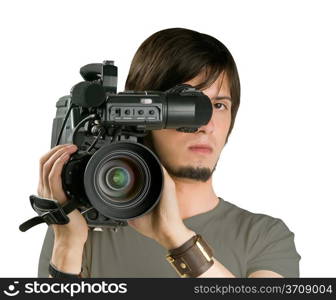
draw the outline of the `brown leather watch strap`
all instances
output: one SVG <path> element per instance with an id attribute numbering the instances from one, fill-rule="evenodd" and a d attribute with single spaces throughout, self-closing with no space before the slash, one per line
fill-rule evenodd
<path id="1" fill-rule="evenodd" d="M 213 251 L 212 249 L 201 236 L 197 234 L 187 241 L 182 245 L 175 249 L 170 250 L 166 258 L 168 261 L 175 269 L 181 277 L 197 277 L 203 273 L 207 270 L 214 264 L 213 258 Z"/>

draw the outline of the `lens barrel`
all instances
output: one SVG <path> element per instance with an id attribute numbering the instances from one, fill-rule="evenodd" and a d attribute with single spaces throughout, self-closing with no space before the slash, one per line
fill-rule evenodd
<path id="1" fill-rule="evenodd" d="M 160 198 L 163 184 L 163 174 L 161 164 L 155 154 L 148 148 L 142 144 L 130 142 L 118 142 L 107 145 L 101 148 L 90 158 L 85 169 L 84 176 L 84 188 L 89 201 L 100 213 L 107 217 L 119 220 L 125 220 L 137 217 L 151 210 L 158 202 Z"/>

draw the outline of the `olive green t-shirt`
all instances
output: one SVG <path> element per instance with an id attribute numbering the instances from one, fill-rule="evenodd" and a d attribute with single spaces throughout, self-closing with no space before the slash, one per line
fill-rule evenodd
<path id="1" fill-rule="evenodd" d="M 294 241 L 294 233 L 290 231 L 282 220 L 264 214 L 252 213 L 220 198 L 219 204 L 211 210 L 182 220 L 186 226 L 202 236 L 214 251 L 214 257 L 237 277 L 248 277 L 250 273 L 259 270 L 268 270 L 276 272 L 285 277 L 299 277 L 299 262 L 301 258 L 296 249 Z M 180 277 L 166 259 L 167 250 L 153 240 L 139 233 L 130 226 L 119 227 L 116 232 L 110 229 L 106 229 L 100 232 L 89 230 L 89 236 L 84 248 L 82 265 L 84 277 L 126 278 L 131 277 Z M 53 229 L 49 226 L 43 244 L 39 260 L 38 277 L 48 277 L 48 267 L 53 247 Z"/>

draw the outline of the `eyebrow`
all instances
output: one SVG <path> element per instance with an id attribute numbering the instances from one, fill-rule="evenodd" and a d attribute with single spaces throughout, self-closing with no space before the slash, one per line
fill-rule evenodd
<path id="1" fill-rule="evenodd" d="M 211 100 L 221 100 L 226 99 L 232 101 L 231 97 L 227 96 L 217 96 L 219 97 L 211 98 Z"/>

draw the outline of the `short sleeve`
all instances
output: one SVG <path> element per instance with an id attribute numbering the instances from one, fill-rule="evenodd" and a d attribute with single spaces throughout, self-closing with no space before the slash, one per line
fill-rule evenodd
<path id="1" fill-rule="evenodd" d="M 91 258 L 92 252 L 91 248 L 92 242 L 91 243 L 92 238 L 91 236 L 92 230 L 89 230 L 88 233 L 88 238 L 84 246 L 83 256 L 82 265 L 82 273 L 81 273 L 83 278 L 90 278 L 91 276 Z"/>
<path id="2" fill-rule="evenodd" d="M 285 277 L 290 277 L 299 278 L 299 264 L 301 257 L 296 249 L 294 241 L 294 233 L 290 231 L 284 222 L 280 219 L 270 218 L 267 222 L 263 222 L 263 228 L 258 228 L 262 232 L 254 242 L 253 247 L 248 255 L 247 266 L 247 271 L 246 278 L 252 273 L 259 270 L 267 270 L 275 272 Z"/>
<path id="3" fill-rule="evenodd" d="M 53 249 L 54 239 L 54 233 L 51 227 L 49 226 L 48 226 L 40 254 L 38 268 L 38 277 L 41 278 L 48 278 L 49 276 L 49 265 L 51 258 Z M 83 253 L 82 264 L 83 271 L 82 272 L 82 277 L 89 277 L 90 272 L 89 269 L 87 262 L 88 253 L 87 252 L 88 248 L 86 244 L 85 245 Z"/>
<path id="4" fill-rule="evenodd" d="M 52 254 L 54 238 L 53 231 L 51 227 L 48 227 L 45 236 L 41 250 L 39 259 L 38 270 L 38 277 L 47 278 L 49 277 L 49 273 L 48 269 Z"/>

